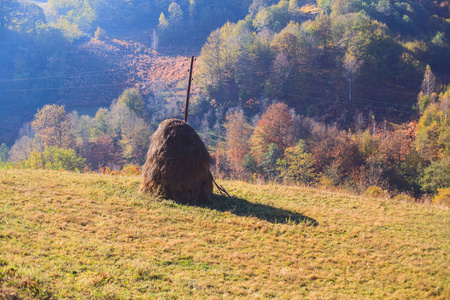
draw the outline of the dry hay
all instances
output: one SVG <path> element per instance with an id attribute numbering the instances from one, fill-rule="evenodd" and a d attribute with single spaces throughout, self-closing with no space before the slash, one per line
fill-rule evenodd
<path id="1" fill-rule="evenodd" d="M 162 122 L 152 136 L 150 146 L 147 155 L 147 159 L 143 169 L 143 181 L 141 187 L 141 192 L 147 192 L 174 200 L 181 203 L 194 204 L 198 204 L 205 203 L 209 201 L 213 191 L 213 187 L 212 176 L 210 170 L 210 156 L 204 144 L 198 135 L 192 127 L 183 121 L 175 119 L 169 119 Z"/>

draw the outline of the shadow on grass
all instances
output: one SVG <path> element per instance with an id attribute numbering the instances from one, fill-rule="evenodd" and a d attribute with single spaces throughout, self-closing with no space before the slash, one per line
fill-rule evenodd
<path id="1" fill-rule="evenodd" d="M 205 207 L 223 212 L 228 211 L 238 216 L 248 216 L 253 217 L 273 223 L 286 224 L 298 224 L 303 223 L 310 226 L 318 226 L 319 224 L 316 220 L 298 213 L 283 209 L 270 206 L 265 204 L 253 203 L 241 198 L 233 197 L 233 199 L 220 195 L 213 195 L 211 203 L 202 205 Z"/>

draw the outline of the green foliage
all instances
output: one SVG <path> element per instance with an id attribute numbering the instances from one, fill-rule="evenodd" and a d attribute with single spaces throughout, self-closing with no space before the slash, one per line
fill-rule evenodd
<path id="1" fill-rule="evenodd" d="M 5 143 L 2 143 L 0 146 L 0 163 L 4 162 L 3 163 L 8 161 L 9 156 L 8 151 L 9 153 L 9 149 Z"/>
<path id="2" fill-rule="evenodd" d="M 168 9 L 169 15 L 170 25 L 176 28 L 178 28 L 182 25 L 183 17 L 183 12 L 180 6 L 176 2 L 172 2 L 169 6 Z"/>
<path id="3" fill-rule="evenodd" d="M 279 173 L 277 168 L 277 164 L 278 160 L 282 157 L 282 151 L 278 148 L 276 144 L 273 143 L 268 146 L 268 150 L 263 154 L 262 160 L 260 164 L 260 167 L 263 173 L 269 181 L 273 181 L 277 178 Z"/>
<path id="4" fill-rule="evenodd" d="M 322 8 L 325 12 L 325 13 L 329 13 L 331 8 L 331 4 L 332 0 L 317 0 L 317 3 L 318 7 Z"/>
<path id="5" fill-rule="evenodd" d="M 0 77 L 2 78 L 0 102 L 1 109 L 0 128 L 0 143 L 12 144 L 17 137 L 17 133 L 22 124 L 29 120 L 29 116 L 45 103 L 52 103 L 59 92 L 63 81 L 54 79 L 55 76 L 61 76 L 66 69 L 67 40 L 65 39 L 61 30 L 46 24 L 46 20 L 42 9 L 29 1 L 4 0 L 0 3 L 4 9 L 0 9 Z M 24 80 L 30 78 L 39 78 L 39 80 Z M 14 90 L 14 92 L 5 92 L 8 90 Z"/>
<path id="6" fill-rule="evenodd" d="M 166 29 L 169 25 L 169 23 L 165 16 L 163 12 L 162 11 L 159 18 L 159 22 L 158 27 L 161 29 Z"/>
<path id="7" fill-rule="evenodd" d="M 365 192 L 366 195 L 372 197 L 377 198 L 381 197 L 385 195 L 385 191 L 383 191 L 383 189 L 377 186 L 369 186 Z"/>
<path id="8" fill-rule="evenodd" d="M 313 167 L 312 155 L 309 153 L 307 151 L 306 143 L 301 139 L 298 144 L 294 147 L 290 147 L 285 150 L 284 154 L 284 158 L 277 161 L 277 170 L 280 171 L 280 177 L 287 182 L 310 184 L 315 182 L 317 176 L 314 172 Z"/>
<path id="9" fill-rule="evenodd" d="M 146 153 L 147 153 L 150 141 L 151 131 L 149 127 L 144 120 L 138 118 L 136 119 L 130 118 L 127 122 L 123 124 L 122 129 L 122 137 L 120 141 L 120 144 L 122 148 L 122 154 L 126 162 L 141 165 L 145 164 L 146 158 Z"/>
<path id="10" fill-rule="evenodd" d="M 45 23 L 45 16 L 43 11 L 41 7 L 34 3 L 14 0 L 7 0 L 9 1 L 2 0 L 0 3 L 0 32 L 6 29 L 26 33 L 33 30 L 36 26 L 40 24 Z"/>
<path id="11" fill-rule="evenodd" d="M 308 33 L 319 40 L 321 42 L 325 56 L 327 53 L 327 47 L 330 42 L 332 34 L 331 29 L 331 17 L 325 14 L 323 15 L 318 15 L 314 21 L 305 23 L 305 27 Z"/>
<path id="12" fill-rule="evenodd" d="M 277 5 L 273 5 L 266 8 L 260 10 L 254 18 L 253 21 L 253 27 L 260 31 L 264 29 L 269 29 L 278 32 L 284 27 L 285 27 L 289 20 L 289 12 L 288 14 L 289 6 L 289 2 L 281 0 Z"/>
<path id="13" fill-rule="evenodd" d="M 429 100 L 422 91 L 419 95 L 419 100 L 421 96 L 423 101 L 419 101 L 419 104 L 424 103 L 420 107 L 423 112 L 418 124 L 418 128 L 416 146 L 419 152 L 423 156 L 429 160 L 437 160 L 445 156 L 449 156 L 450 152 L 450 113 L 449 105 L 450 93 L 450 87 L 445 92 L 441 93 L 438 98 L 435 94 L 431 94 L 431 99 L 436 99 L 433 101 Z"/>
<path id="14" fill-rule="evenodd" d="M 144 103 L 142 95 L 140 92 L 137 88 L 130 88 L 126 90 L 125 90 L 118 99 L 117 101 L 117 105 L 120 106 L 125 106 L 129 108 L 134 114 L 139 117 L 143 117 L 145 113 Z"/>
<path id="15" fill-rule="evenodd" d="M 41 153 L 37 152 L 32 152 L 29 158 L 21 163 L 24 168 L 39 169 L 66 170 L 69 171 L 82 170 L 86 165 L 86 160 L 76 154 L 75 150 L 71 149 L 65 149 L 57 147 L 50 147 Z"/>
<path id="16" fill-rule="evenodd" d="M 144 163 L 151 133 L 151 129 L 144 119 L 136 115 L 129 106 L 133 107 L 138 112 L 143 112 L 143 104 L 142 97 L 137 89 L 129 89 L 123 93 L 119 100 L 111 105 L 110 109 L 100 108 L 97 112 L 94 118 L 85 115 L 78 117 L 76 113 L 71 115 L 74 126 L 77 143 L 77 148 L 86 159 L 94 170 L 104 166 L 119 167 L 124 163 L 130 163 L 140 165 Z"/>
<path id="17" fill-rule="evenodd" d="M 259 169 L 257 161 L 254 158 L 250 153 L 246 153 L 248 154 L 244 155 L 242 163 L 243 166 L 250 175 L 252 175 L 256 173 L 258 173 Z"/>
<path id="18" fill-rule="evenodd" d="M 355 13 L 360 11 L 362 5 L 361 1 L 357 0 L 333 0 L 331 4 L 331 9 L 333 13 L 334 14 L 338 15 L 338 14 L 342 15 L 350 13 Z"/>
<path id="19" fill-rule="evenodd" d="M 108 132 L 108 124 L 110 116 L 110 112 L 106 109 L 104 108 L 100 108 L 97 112 L 93 120 L 93 123 L 91 129 L 91 136 L 95 138 L 95 137 L 99 137 L 107 134 Z"/>
<path id="20" fill-rule="evenodd" d="M 444 33 L 440 31 L 439 30 L 432 40 L 431 43 L 435 45 L 436 46 L 441 47 L 445 47 L 447 44 Z"/>
<path id="21" fill-rule="evenodd" d="M 61 31 L 66 39 L 71 43 L 81 38 L 86 35 L 78 28 L 77 24 L 73 24 L 68 21 L 62 17 L 58 19 L 57 23 L 53 25 L 53 26 Z"/>
<path id="22" fill-rule="evenodd" d="M 425 111 L 427 107 L 430 102 L 430 97 L 426 95 L 423 94 L 423 92 L 420 92 L 418 96 L 418 102 L 417 104 L 420 112 L 425 112 Z"/>
<path id="23" fill-rule="evenodd" d="M 422 186 L 422 189 L 427 192 L 436 193 L 439 188 L 450 188 L 450 157 L 444 157 L 443 159 L 436 161 L 431 162 L 429 166 L 424 169 L 422 177 L 420 181 Z"/>
<path id="24" fill-rule="evenodd" d="M 50 8 L 56 12 L 58 16 L 62 16 L 70 23 L 75 25 L 79 28 L 85 32 L 92 30 L 93 25 L 98 19 L 98 15 L 96 11 L 98 5 L 101 5 L 100 0 L 85 1 L 83 0 L 49 0 L 48 4 Z"/>

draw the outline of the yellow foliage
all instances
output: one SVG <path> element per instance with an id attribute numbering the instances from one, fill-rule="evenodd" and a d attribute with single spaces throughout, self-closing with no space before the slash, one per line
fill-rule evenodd
<path id="1" fill-rule="evenodd" d="M 377 198 L 381 197 L 385 195 L 385 191 L 381 188 L 377 186 L 371 186 L 369 187 L 368 187 L 365 193 L 368 196 L 372 197 Z"/>
<path id="2" fill-rule="evenodd" d="M 321 186 L 328 187 L 332 187 L 336 185 L 334 183 L 333 180 L 326 176 L 321 176 L 319 180 L 319 185 Z"/>
<path id="3" fill-rule="evenodd" d="M 445 206 L 450 207 L 450 188 L 440 188 L 442 189 L 438 189 L 438 193 L 436 195 L 433 199 L 433 203 L 440 204 Z"/>
<path id="4" fill-rule="evenodd" d="M 317 14 L 321 12 L 321 9 L 319 8 L 314 4 L 305 4 L 307 5 L 303 5 L 300 9 L 301 12 L 307 14 Z"/>

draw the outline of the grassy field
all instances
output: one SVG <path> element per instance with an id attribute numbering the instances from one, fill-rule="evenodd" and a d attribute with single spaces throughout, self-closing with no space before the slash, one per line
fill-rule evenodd
<path id="1" fill-rule="evenodd" d="M 450 299 L 450 212 L 447 208 L 328 192 L 317 189 L 266 185 L 255 185 L 231 181 L 222 181 L 223 186 L 235 197 L 235 202 L 216 195 L 215 203 L 205 207 L 179 205 L 171 201 L 151 198 L 137 193 L 141 178 L 51 171 L 0 170 L 0 299 L 32 298 L 43 299 L 255 299 L 277 298 L 286 299 Z"/>

